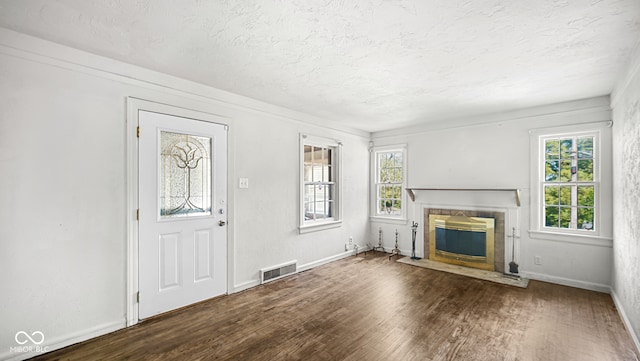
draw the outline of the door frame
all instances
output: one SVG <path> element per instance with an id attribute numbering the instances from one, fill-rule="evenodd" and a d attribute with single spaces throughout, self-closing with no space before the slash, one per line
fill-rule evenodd
<path id="1" fill-rule="evenodd" d="M 227 269 L 226 294 L 232 293 L 234 281 L 234 254 L 233 239 L 234 229 L 233 225 L 234 203 L 232 197 L 234 193 L 232 179 L 234 179 L 233 164 L 233 138 L 229 118 L 221 115 L 167 104 L 133 97 L 126 97 L 127 112 L 126 123 L 126 162 L 127 166 L 126 181 L 126 228 L 127 232 L 126 257 L 126 323 L 127 327 L 133 326 L 139 322 L 138 301 L 137 297 L 139 290 L 139 266 L 138 262 L 139 224 L 137 217 L 137 211 L 139 207 L 138 196 L 139 183 L 138 174 L 139 168 L 138 159 L 139 155 L 137 131 L 138 127 L 138 112 L 142 110 L 204 121 L 224 125 L 227 129 L 227 253 L 226 257 Z"/>

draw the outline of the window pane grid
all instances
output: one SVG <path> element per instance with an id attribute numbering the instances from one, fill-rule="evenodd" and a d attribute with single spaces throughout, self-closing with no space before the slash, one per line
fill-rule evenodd
<path id="1" fill-rule="evenodd" d="M 304 150 L 303 178 L 304 184 L 304 221 L 326 220 L 332 218 L 334 214 L 335 189 L 333 155 L 335 151 L 330 147 L 325 147 L 305 145 Z"/>
<path id="2" fill-rule="evenodd" d="M 594 230 L 595 200 L 596 183 L 594 181 L 594 136 L 584 136 L 582 137 L 561 137 L 553 139 L 545 139 L 544 146 L 543 202 L 544 227 L 581 230 Z"/>
<path id="3" fill-rule="evenodd" d="M 376 214 L 381 215 L 389 215 L 398 216 L 402 214 L 402 196 L 403 174 L 403 151 L 389 151 L 376 153 L 376 172 L 375 176 L 376 198 Z"/>

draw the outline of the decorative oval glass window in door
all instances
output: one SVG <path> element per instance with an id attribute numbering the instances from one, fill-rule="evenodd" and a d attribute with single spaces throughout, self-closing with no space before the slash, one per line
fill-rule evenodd
<path id="1" fill-rule="evenodd" d="M 159 206 L 161 218 L 197 216 L 204 216 L 211 215 L 211 160 L 212 138 L 164 131 L 160 131 L 160 152 L 159 177 L 160 181 L 159 196 Z"/>

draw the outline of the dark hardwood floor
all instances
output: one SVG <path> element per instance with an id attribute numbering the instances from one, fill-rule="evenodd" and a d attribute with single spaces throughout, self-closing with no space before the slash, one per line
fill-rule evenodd
<path id="1" fill-rule="evenodd" d="M 638 360 L 632 340 L 626 331 L 609 295 L 540 282 L 531 281 L 527 290 L 397 263 L 383 254 L 369 254 L 342 260 L 239 293 L 210 300 L 143 322 L 133 327 L 43 355 L 36 359 L 71 360 L 318 360 L 560 360 Z"/>

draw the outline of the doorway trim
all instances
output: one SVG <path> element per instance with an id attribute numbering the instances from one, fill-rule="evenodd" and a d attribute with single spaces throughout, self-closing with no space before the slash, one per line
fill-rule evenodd
<path id="1" fill-rule="evenodd" d="M 229 118 L 221 115 L 167 104 L 133 97 L 126 97 L 126 104 L 127 111 L 126 122 L 126 217 L 127 242 L 126 247 L 126 326 L 131 327 L 139 322 L 138 302 L 139 282 L 138 258 L 139 226 L 137 218 L 137 211 L 139 207 L 138 150 L 138 112 L 142 110 L 205 121 L 220 124 L 228 127 L 227 138 L 227 264 L 227 278 L 226 283 L 227 295 L 233 291 L 234 278 L 234 244 L 233 240 L 234 230 L 234 222 L 233 181 L 235 174 L 233 170 L 233 138 Z"/>

